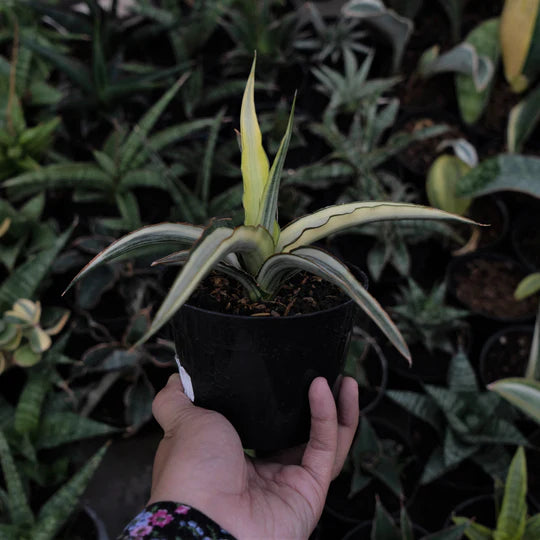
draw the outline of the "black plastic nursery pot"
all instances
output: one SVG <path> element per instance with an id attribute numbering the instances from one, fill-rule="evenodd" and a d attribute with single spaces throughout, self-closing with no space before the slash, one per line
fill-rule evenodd
<path id="1" fill-rule="evenodd" d="M 238 431 L 244 447 L 264 452 L 277 451 L 307 442 L 310 428 L 309 387 L 314 378 L 324 375 L 332 389 L 342 369 L 350 340 L 354 313 L 357 307 L 351 299 L 336 307 L 314 313 L 284 317 L 261 317 L 230 315 L 184 305 L 172 320 L 176 351 L 182 366 L 191 379 L 195 404 L 222 413 Z"/>

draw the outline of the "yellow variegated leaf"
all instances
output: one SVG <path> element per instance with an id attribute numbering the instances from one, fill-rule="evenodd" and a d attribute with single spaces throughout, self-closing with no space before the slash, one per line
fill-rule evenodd
<path id="1" fill-rule="evenodd" d="M 501 16 L 500 29 L 500 38 L 505 77 L 515 92 L 521 92 L 527 88 L 531 73 L 537 73 L 539 67 L 531 65 L 538 62 L 538 55 L 534 41 L 538 39 L 538 30 L 540 23 L 540 0 L 506 0 Z"/>
<path id="2" fill-rule="evenodd" d="M 6 357 L 4 353 L 0 351 L 0 374 L 1 374 L 7 369 L 8 363 Z"/>
<path id="3" fill-rule="evenodd" d="M 41 328 L 39 326 L 35 326 L 25 332 L 25 335 L 29 342 L 31 348 L 33 352 L 37 353 L 41 353 L 49 349 L 51 345 L 51 339 L 49 335 Z"/>
<path id="4" fill-rule="evenodd" d="M 262 227 L 241 226 L 234 229 L 222 227 L 213 230 L 192 249 L 189 258 L 176 279 L 154 318 L 151 327 L 147 332 L 134 346 L 140 345 L 161 328 L 187 300 L 205 276 L 231 253 L 242 253 L 246 266 L 254 275 L 271 254 L 274 247 L 273 239 L 269 232 Z"/>
<path id="5" fill-rule="evenodd" d="M 15 322 L 21 324 L 30 324 L 28 325 L 38 324 L 41 316 L 41 306 L 40 302 L 34 302 L 28 299 L 18 299 L 11 310 L 6 311 L 5 315 L 8 321 Z"/>
<path id="6" fill-rule="evenodd" d="M 69 318 L 70 314 L 70 313 L 67 309 L 60 318 L 55 324 L 50 327 L 46 328 L 45 331 L 49 336 L 56 335 L 62 330 Z"/>
<path id="7" fill-rule="evenodd" d="M 41 358 L 41 354 L 35 352 L 31 349 L 29 345 L 24 345 L 16 350 L 13 356 L 14 363 L 22 367 L 30 367 L 38 363 Z"/>
<path id="8" fill-rule="evenodd" d="M 325 237 L 345 230 L 352 227 L 357 227 L 364 224 L 381 221 L 438 219 L 453 220 L 474 225 L 479 225 L 469 219 L 440 210 L 424 206 L 406 203 L 378 202 L 354 202 L 340 205 L 330 206 L 307 216 L 302 217 L 294 221 L 282 230 L 276 251 L 289 252 L 295 248 L 310 244 Z"/>
<path id="9" fill-rule="evenodd" d="M 4 350 L 9 351 L 13 351 L 17 349 L 21 341 L 22 337 L 22 328 L 14 325 L 10 325 L 5 333 L 3 333 L 0 342 L 0 347 Z"/>
<path id="10" fill-rule="evenodd" d="M 6 216 L 0 225 L 0 237 L 2 237 L 8 230 L 11 224 L 11 220 L 8 216 L 7 218 Z"/>
<path id="11" fill-rule="evenodd" d="M 240 116 L 241 154 L 241 168 L 243 180 L 243 204 L 245 212 L 245 225 L 256 225 L 262 196 L 269 172 L 269 161 L 262 145 L 262 138 L 256 114 L 254 99 L 255 71 L 256 59 L 254 59 L 243 97 Z"/>

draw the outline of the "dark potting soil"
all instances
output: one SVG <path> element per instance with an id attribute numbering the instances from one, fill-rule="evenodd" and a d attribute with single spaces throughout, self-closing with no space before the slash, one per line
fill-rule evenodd
<path id="1" fill-rule="evenodd" d="M 478 258 L 467 261 L 464 266 L 457 271 L 454 277 L 456 297 L 473 311 L 489 317 L 493 317 L 507 320 L 525 318 L 535 314 L 538 303 L 537 295 L 518 301 L 514 297 L 514 291 L 524 275 L 513 261 L 493 260 Z"/>
<path id="2" fill-rule="evenodd" d="M 457 127 L 449 126 L 449 130 L 444 134 L 411 144 L 399 154 L 400 161 L 410 170 L 421 175 L 425 175 L 436 157 L 440 152 L 438 149 L 439 144 L 446 139 L 455 139 L 464 136 Z M 413 118 L 406 122 L 401 129 L 409 134 L 439 124 L 444 124 L 431 118 L 426 117 L 424 118 Z"/>
<path id="3" fill-rule="evenodd" d="M 489 384 L 493 381 L 509 377 L 521 377 L 525 372 L 532 340 L 532 332 L 511 331 L 511 332 L 501 333 L 494 343 L 492 343 L 482 360 L 482 374 L 485 384 Z"/>
<path id="4" fill-rule="evenodd" d="M 189 300 L 189 305 L 228 314 L 252 316 L 269 316 L 278 317 L 312 313 L 335 307 L 345 302 L 348 298 L 340 289 L 318 277 L 301 272 L 285 283 L 271 300 L 252 301 L 245 293 L 241 285 L 237 281 L 212 272 L 200 285 Z"/>

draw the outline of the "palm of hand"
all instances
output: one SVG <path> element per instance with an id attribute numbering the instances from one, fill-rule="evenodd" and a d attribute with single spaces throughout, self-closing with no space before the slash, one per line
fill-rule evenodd
<path id="1" fill-rule="evenodd" d="M 312 412 L 312 427 L 310 440 L 306 447 L 291 449 L 269 459 L 253 459 L 245 455 L 238 435 L 232 426 L 222 415 L 193 406 L 183 393 L 179 379 L 175 376 L 158 395 L 154 403 L 154 414 L 166 433 L 157 452 L 154 466 L 151 502 L 171 500 L 196 507 L 238 538 L 259 539 L 267 538 L 294 539 L 307 538 L 320 517 L 330 481 L 339 473 L 353 438 L 358 420 L 357 387 L 353 380 L 345 378 L 341 387 L 338 414 L 328 385 L 322 380 L 312 385 L 310 392 L 310 404 Z"/>

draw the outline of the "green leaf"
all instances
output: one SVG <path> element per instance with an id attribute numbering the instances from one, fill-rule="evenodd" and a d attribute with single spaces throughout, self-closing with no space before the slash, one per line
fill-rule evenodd
<path id="1" fill-rule="evenodd" d="M 476 197 L 486 194 L 501 191 L 518 191 L 539 198 L 540 194 L 540 158 L 520 155 L 502 154 L 493 158 L 489 158 L 473 169 L 461 179 L 457 188 L 457 195 L 464 197 Z"/>
<path id="2" fill-rule="evenodd" d="M 240 116 L 241 156 L 241 167 L 244 189 L 243 202 L 245 213 L 245 225 L 258 225 L 257 218 L 259 214 L 261 200 L 269 174 L 269 166 L 268 159 L 262 145 L 262 140 L 254 103 L 254 90 L 256 58 L 255 57 L 243 96 Z"/>
<path id="3" fill-rule="evenodd" d="M 135 195 L 130 191 L 124 191 L 115 193 L 115 199 L 126 229 L 136 229 L 141 227 L 141 221 L 138 203 Z"/>
<path id="4" fill-rule="evenodd" d="M 537 540 L 540 536 L 540 512 L 534 516 L 529 518 L 527 521 L 525 530 L 523 536 L 522 540 Z"/>
<path id="5" fill-rule="evenodd" d="M 4 182 L 3 186 L 12 190 L 14 200 L 21 198 L 21 197 L 47 189 L 69 188 L 88 189 L 99 191 L 108 191 L 112 188 L 111 180 L 108 174 L 94 164 L 90 163 L 79 162 L 77 163 L 66 163 L 50 165 L 14 177 Z"/>
<path id="6" fill-rule="evenodd" d="M 200 174 L 198 180 L 196 191 L 203 202 L 207 204 L 209 199 L 212 168 L 213 159 L 216 147 L 217 139 L 221 126 L 225 112 L 225 108 L 221 108 L 216 116 L 210 128 L 206 145 Z"/>
<path id="7" fill-rule="evenodd" d="M 126 171 L 130 169 L 132 161 L 140 150 L 148 134 L 155 124 L 165 109 L 189 76 L 189 74 L 184 74 L 147 112 L 132 130 L 120 150 L 120 164 L 119 166 L 121 171 Z"/>
<path id="8" fill-rule="evenodd" d="M 439 46 L 436 45 L 424 52 L 419 61 L 419 71 L 422 76 L 428 77 L 438 73 L 450 72 L 453 73 L 460 73 L 469 77 L 473 80 L 474 86 L 478 92 L 484 92 L 494 77 L 494 64 L 490 58 L 483 55 L 479 55 L 476 49 L 471 43 L 464 42 L 439 56 Z"/>
<path id="9" fill-rule="evenodd" d="M 21 367 L 30 367 L 35 365 L 39 362 L 41 358 L 41 354 L 33 351 L 30 345 L 26 344 L 17 348 L 13 355 L 13 360 L 15 364 Z"/>
<path id="10" fill-rule="evenodd" d="M 130 432 L 136 430 L 152 417 L 152 403 L 155 393 L 152 385 L 144 375 L 140 375 L 137 379 L 135 383 L 128 388 L 124 395 L 124 403 L 126 407 L 126 421 L 129 427 Z"/>
<path id="11" fill-rule="evenodd" d="M 29 433 L 32 434 L 37 430 L 40 418 L 42 406 L 46 395 L 50 387 L 50 380 L 47 371 L 42 369 L 31 369 L 26 383 L 20 396 L 15 413 L 15 420 L 14 425 L 17 432 L 21 434 Z"/>
<path id="12" fill-rule="evenodd" d="M 200 226 L 178 223 L 164 223 L 144 227 L 125 236 L 114 242 L 90 261 L 77 275 L 72 281 L 66 291 L 92 269 L 107 262 L 120 261 L 136 256 L 175 251 L 193 243 L 200 237 L 203 232 L 204 228 Z"/>
<path id="13" fill-rule="evenodd" d="M 436 532 L 423 537 L 422 540 L 461 540 L 470 522 L 469 520 L 465 519 L 462 523 L 452 527 L 447 528 L 441 531 Z"/>
<path id="14" fill-rule="evenodd" d="M 488 385 L 488 389 L 496 392 L 515 406 L 533 418 L 536 422 L 540 424 L 540 382 L 521 378 L 509 378 L 502 379 Z"/>
<path id="15" fill-rule="evenodd" d="M 525 529 L 527 514 L 527 504 L 526 500 L 527 486 L 527 474 L 525 452 L 521 446 L 516 451 L 509 468 L 505 484 L 505 488 L 503 500 L 500 512 L 497 521 L 497 526 L 494 535 L 494 540 L 505 540 L 509 538 L 521 538 Z"/>
<path id="16" fill-rule="evenodd" d="M 460 178 L 470 170 L 469 166 L 457 157 L 448 155 L 440 155 L 433 163 L 429 169 L 426 184 L 426 192 L 430 204 L 435 207 L 456 214 L 465 215 L 472 202 L 472 198 L 463 198 L 456 195 L 456 188 L 459 182 Z"/>
<path id="17" fill-rule="evenodd" d="M 42 506 L 37 517 L 37 521 L 30 532 L 31 540 L 53 540 L 71 514 L 78 507 L 74 502 L 79 500 L 93 475 L 99 466 L 107 449 L 108 444 L 104 444 L 69 481 L 65 484 Z"/>
<path id="18" fill-rule="evenodd" d="M 50 271 L 53 263 L 64 246 L 71 234 L 73 227 L 71 227 L 60 235 L 52 247 L 39 253 L 17 268 L 0 286 L 0 311 L 4 311 L 10 307 L 18 300 L 22 298 L 26 298 L 30 299 L 34 297 L 40 284 Z"/>
<path id="19" fill-rule="evenodd" d="M 484 526 L 474 522 L 467 518 L 463 517 L 452 517 L 453 521 L 459 526 L 466 526 L 464 531 L 466 536 L 469 540 L 493 540 L 493 532 L 488 528 Z"/>
<path id="20" fill-rule="evenodd" d="M 28 500 L 15 464 L 7 441 L 3 432 L 0 429 L 0 461 L 9 498 L 8 501 L 8 508 L 13 524 L 27 527 L 34 523 L 34 517 L 29 505 Z"/>
<path id="21" fill-rule="evenodd" d="M 177 277 L 170 290 L 155 316 L 150 329 L 137 343 L 138 345 L 145 341 L 167 322 L 189 297 L 203 279 L 213 267 L 230 253 L 243 253 L 245 262 L 257 271 L 269 253 L 273 251 L 273 241 L 266 229 L 242 226 L 233 230 L 228 228 L 222 227 L 216 229 L 212 232 L 193 249 L 189 259 Z M 251 258 L 251 264 L 247 258 Z"/>
<path id="22" fill-rule="evenodd" d="M 467 75 L 457 74 L 455 78 L 456 94 L 461 116 L 467 124 L 473 124 L 478 121 L 488 103 L 493 85 L 494 78 L 493 76 L 489 82 L 483 90 L 478 90 L 472 77 Z M 465 41 L 473 46 L 480 57 L 484 56 L 490 59 L 494 67 L 497 66 L 500 54 L 499 35 L 499 18 L 493 18 L 482 22 L 470 32 Z"/>
<path id="23" fill-rule="evenodd" d="M 44 415 L 35 434 L 35 443 L 36 449 L 54 448 L 63 444 L 93 437 L 111 434 L 119 430 L 109 425 L 86 418 L 71 412 L 51 412 Z"/>
<path id="24" fill-rule="evenodd" d="M 521 280 L 516 289 L 514 293 L 514 297 L 518 300 L 522 300 L 540 291 L 540 272 L 537 272 L 530 274 Z"/>
<path id="25" fill-rule="evenodd" d="M 507 132 L 507 145 L 509 153 L 520 153 L 525 143 L 534 130 L 540 119 L 540 85 L 530 93 L 522 101 L 512 108 L 508 117 Z"/>
<path id="26" fill-rule="evenodd" d="M 372 524 L 371 539 L 374 540 L 380 539 L 389 540 L 401 540 L 401 535 L 394 522 L 391 515 L 388 512 L 382 505 L 379 499 L 377 497 L 374 520 Z"/>
<path id="27" fill-rule="evenodd" d="M 439 410 L 431 398 L 425 395 L 410 391 L 396 390 L 388 390 L 386 396 L 403 407 L 412 414 L 421 420 L 429 424 L 437 431 L 441 432 L 441 420 Z"/>
<path id="28" fill-rule="evenodd" d="M 410 352 L 398 329 L 380 305 L 356 279 L 346 266 L 329 254 L 315 248 L 299 248 L 289 254 L 285 253 L 279 253 L 269 258 L 264 264 L 257 277 L 258 281 L 264 290 L 271 291 L 277 289 L 285 274 L 292 269 L 302 269 L 313 273 L 329 281 L 337 286 L 356 302 L 359 306 L 378 326 L 402 355 L 410 362 Z"/>
<path id="29" fill-rule="evenodd" d="M 379 202 L 355 202 L 340 205 L 330 206 L 294 221 L 282 230 L 276 250 L 288 252 L 298 247 L 312 243 L 325 237 L 346 230 L 346 229 L 380 221 L 437 219 L 452 220 L 470 224 L 476 224 L 471 220 L 439 210 L 419 205 L 404 203 Z"/>

